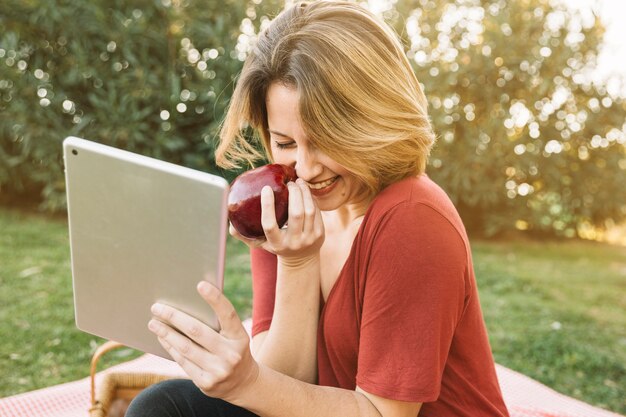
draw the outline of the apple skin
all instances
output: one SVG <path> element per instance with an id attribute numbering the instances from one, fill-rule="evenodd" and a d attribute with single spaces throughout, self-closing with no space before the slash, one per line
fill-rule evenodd
<path id="1" fill-rule="evenodd" d="M 287 183 L 296 180 L 297 176 L 294 168 L 279 164 L 269 164 L 245 172 L 238 176 L 231 184 L 228 200 L 228 216 L 231 223 L 240 234 L 247 238 L 260 238 L 265 236 L 261 222 L 261 191 L 264 186 L 270 186 L 274 192 L 275 210 L 278 226 L 282 227 L 286 222 L 288 217 L 288 206 L 289 194 Z"/>

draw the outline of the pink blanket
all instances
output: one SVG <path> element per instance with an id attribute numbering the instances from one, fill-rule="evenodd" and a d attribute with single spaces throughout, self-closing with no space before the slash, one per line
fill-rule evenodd
<path id="1" fill-rule="evenodd" d="M 540 383 L 524 375 L 497 364 L 497 373 L 505 401 L 512 417 L 620 417 L 620 415 L 598 408 L 559 393 Z M 87 417 L 90 404 L 90 387 L 89 378 L 0 399 L 0 417 Z M 114 366 L 98 374 L 97 378 L 102 378 L 104 373 L 116 371 L 135 372 L 148 372 L 185 377 L 182 369 L 175 363 L 156 356 L 146 354 L 134 360 Z M 249 326 L 249 320 L 244 323 Z"/>
<path id="2" fill-rule="evenodd" d="M 619 415 L 592 406 L 561 394 L 530 378 L 499 365 L 497 371 L 504 397 L 512 417 L 619 417 Z M 0 399 L 0 417 L 84 417 L 88 415 L 90 387 L 88 377 L 81 380 Z M 151 372 L 184 376 L 182 370 L 173 362 L 151 355 L 145 355 L 139 358 L 110 368 L 100 373 L 100 379 L 104 372 L 119 371 Z"/>

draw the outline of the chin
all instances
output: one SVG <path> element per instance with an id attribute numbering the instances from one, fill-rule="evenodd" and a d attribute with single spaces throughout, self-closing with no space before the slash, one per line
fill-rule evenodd
<path id="1" fill-rule="evenodd" d="M 328 212 L 333 211 L 340 207 L 340 206 L 325 204 L 319 204 L 318 202 L 318 207 L 320 211 L 324 212 Z"/>
<path id="2" fill-rule="evenodd" d="M 343 206 L 345 202 L 342 200 L 329 196 L 329 198 L 321 198 L 313 197 L 314 200 L 320 211 L 333 211 Z"/>

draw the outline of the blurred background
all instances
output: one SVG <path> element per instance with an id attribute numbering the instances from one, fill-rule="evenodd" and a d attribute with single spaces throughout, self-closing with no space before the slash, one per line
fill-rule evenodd
<path id="1" fill-rule="evenodd" d="M 430 113 L 438 138 L 427 173 L 448 192 L 462 215 L 475 246 L 476 265 L 496 359 L 579 398 L 626 413 L 626 313 L 626 90 L 625 5 L 618 0 L 455 0 L 372 0 L 362 3 L 389 22 L 401 36 L 408 55 L 430 103 Z M 74 135 L 233 179 L 237 172 L 221 172 L 212 159 L 219 125 L 241 66 L 257 33 L 286 5 L 280 0 L 89 0 L 3 0 L 0 5 L 0 306 L 2 335 L 35 332 L 34 310 L 53 311 L 58 317 L 42 316 L 41 345 L 27 355 L 19 344 L 33 345 L 32 338 L 0 347 L 0 397 L 84 375 L 78 365 L 69 373 L 52 365 L 70 359 L 78 343 L 87 346 L 75 359 L 85 360 L 99 340 L 73 336 L 72 312 L 61 143 L 66 136 Z M 243 315 L 249 312 L 247 269 L 230 272 L 243 276 L 230 290 Z M 596 345 L 579 344 L 598 337 Z M 46 368 L 46 376 L 32 376 Z"/>
<path id="2" fill-rule="evenodd" d="M 453 2 L 419 0 L 403 1 L 372 0 L 368 5 L 394 26 L 405 42 L 407 52 L 430 101 L 430 111 L 439 139 L 430 163 L 429 174 L 450 193 L 471 232 L 491 236 L 509 231 L 527 231 L 536 234 L 626 242 L 622 224 L 626 217 L 625 84 L 624 51 L 614 52 L 625 35 L 616 20 L 610 32 L 600 16 L 619 16 L 619 1 L 561 3 L 547 0 L 491 1 L 466 0 Z M 212 153 L 219 124 L 233 88 L 233 82 L 257 33 L 283 5 L 282 0 L 222 1 L 159 0 L 74 2 L 54 0 L 7 1 L 0 5 L 0 189 L 2 202 L 34 205 L 51 213 L 64 211 L 64 185 L 60 145 L 66 135 L 76 135 L 215 173 Z M 611 44 L 602 44 L 608 33 Z"/>

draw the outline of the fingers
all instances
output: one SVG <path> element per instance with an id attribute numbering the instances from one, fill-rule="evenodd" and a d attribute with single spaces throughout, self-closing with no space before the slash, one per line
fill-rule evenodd
<path id="1" fill-rule="evenodd" d="M 160 322 L 167 323 L 168 327 L 154 327 L 162 333 L 155 333 L 161 337 L 168 336 L 172 327 L 178 330 L 172 332 L 178 334 L 179 331 L 184 334 L 199 345 L 212 352 L 220 352 L 221 337 L 212 329 L 204 323 L 172 307 L 158 303 L 152 306 L 151 311 L 156 319 Z M 158 326 L 157 320 L 152 320 L 149 324 L 150 331 L 154 331 L 151 325 Z"/>
<path id="2" fill-rule="evenodd" d="M 176 362 L 180 365 L 188 376 L 195 381 L 200 378 L 205 374 L 205 371 L 193 361 L 188 359 L 177 344 L 176 342 L 172 342 L 167 338 L 158 337 L 158 341 L 171 357 Z M 207 362 L 211 363 L 212 361 Z"/>
<path id="3" fill-rule="evenodd" d="M 304 214 L 304 222 L 303 231 L 310 234 L 313 230 L 318 217 L 321 222 L 321 213 L 317 208 L 314 202 L 309 188 L 306 184 L 301 178 L 296 181 L 297 186 L 300 188 L 302 197 L 302 202 Z"/>
<path id="4" fill-rule="evenodd" d="M 264 187 L 261 194 L 262 217 L 261 221 L 266 239 L 260 246 L 273 253 L 283 256 L 297 256 L 315 248 L 319 249 L 319 245 L 323 242 L 324 231 L 322 215 L 315 202 L 308 186 L 301 178 L 293 182 L 288 183 L 289 190 L 288 217 L 287 227 L 283 229 L 279 228 L 276 222 L 276 217 L 274 205 L 274 194 L 270 187 Z"/>
<path id="5" fill-rule="evenodd" d="M 220 334 L 230 339 L 238 339 L 243 337 L 248 338 L 247 334 L 237 313 L 234 307 L 221 291 L 206 281 L 201 281 L 197 286 L 197 291 L 216 313 L 222 330 Z"/>
<path id="6" fill-rule="evenodd" d="M 240 234 L 231 222 L 229 225 L 229 234 L 233 237 L 241 241 L 249 247 L 255 248 L 256 247 L 261 247 L 266 240 L 264 237 L 253 239 L 248 238 Z"/>
<path id="7" fill-rule="evenodd" d="M 243 237 L 237 230 L 233 225 L 232 223 L 229 223 L 229 234 L 235 238 L 241 240 L 243 239 Z"/>
<path id="8" fill-rule="evenodd" d="M 169 325 L 157 319 L 153 319 L 147 324 L 150 330 L 157 335 L 160 343 L 181 366 L 185 365 L 185 361 L 191 360 L 196 365 L 201 367 L 211 363 L 215 355 L 206 349 L 200 346 L 190 338 L 180 333 Z"/>
<path id="9" fill-rule="evenodd" d="M 249 346 L 250 340 L 232 305 L 220 291 L 208 282 L 202 281 L 197 285 L 198 292 L 216 312 L 223 329 L 219 334 L 205 324 L 177 309 L 158 303 L 153 305 L 152 312 L 155 316 L 149 323 L 150 330 L 156 334 L 161 345 L 204 393 L 216 398 L 236 397 L 238 390 L 245 392 L 248 385 L 254 383 L 258 374 L 258 366 L 250 354 Z"/>
<path id="10" fill-rule="evenodd" d="M 288 183 L 289 194 L 288 217 L 288 230 L 290 234 L 302 233 L 305 222 L 303 198 L 301 187 L 292 182 Z"/>
<path id="11" fill-rule="evenodd" d="M 278 228 L 275 211 L 275 205 L 274 194 L 270 186 L 264 186 L 261 192 L 261 223 L 265 234 L 268 241 L 278 241 L 280 238 L 280 229 Z"/>
<path id="12" fill-rule="evenodd" d="M 158 341 L 168 353 L 174 361 L 176 361 L 195 384 L 199 388 L 208 395 L 229 377 L 229 363 L 225 362 L 221 357 L 208 352 L 197 345 L 184 336 L 162 323 L 154 326 L 151 321 L 151 328 L 155 328 L 155 333 L 165 334 L 163 337 L 159 336 Z"/>
<path id="13" fill-rule="evenodd" d="M 289 212 L 288 223 L 288 233 L 293 235 L 301 233 L 311 229 L 315 216 L 317 210 L 308 186 L 302 179 L 298 179 L 295 183 L 290 181 L 287 185 L 289 190 L 289 195 L 288 208 Z M 266 191 L 265 187 L 261 195 L 262 206 L 262 223 L 266 236 L 274 235 L 278 237 L 275 213 L 274 202 L 274 194 L 268 186 Z"/>

